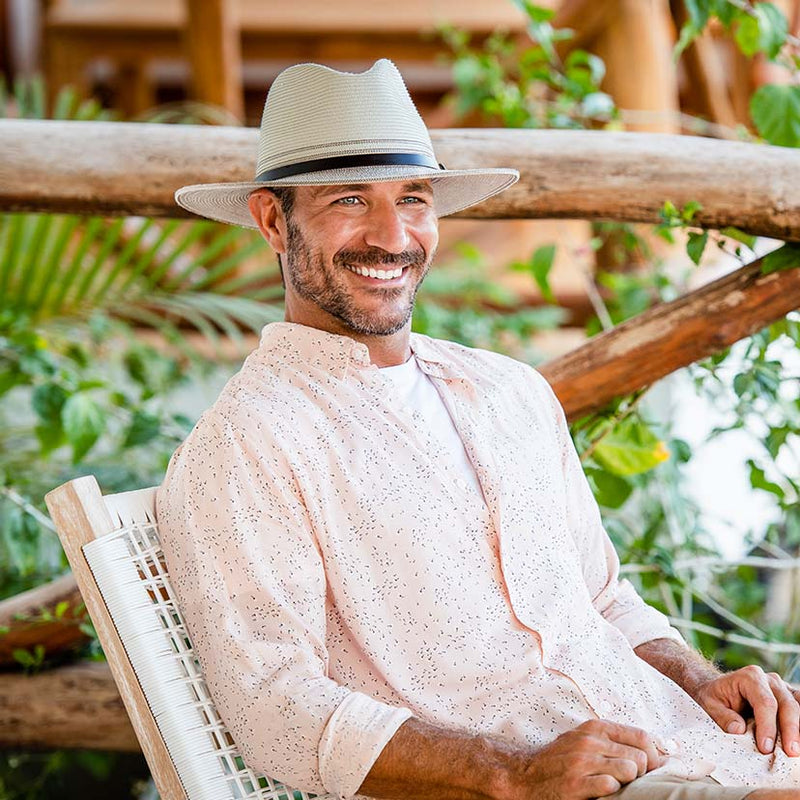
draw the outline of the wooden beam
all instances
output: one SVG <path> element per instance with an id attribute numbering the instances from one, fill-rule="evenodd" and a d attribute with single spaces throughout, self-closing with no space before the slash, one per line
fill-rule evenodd
<path id="1" fill-rule="evenodd" d="M 80 629 L 80 624 L 88 618 L 74 576 L 70 573 L 0 602 L 0 627 L 8 630 L 0 635 L 0 666 L 17 664 L 12 654 L 16 648 L 31 650 L 38 644 L 44 644 L 47 656 L 74 648 L 86 642 L 88 638 Z M 67 610 L 58 618 L 54 617 L 56 607 L 63 602 L 67 602 Z"/>
<path id="2" fill-rule="evenodd" d="M 29 676 L 18 673 L 0 673 L 0 748 L 84 748 L 136 752 L 140 748 L 108 665 L 103 662 L 82 662 Z"/>
<path id="3" fill-rule="evenodd" d="M 695 220 L 704 227 L 737 226 L 752 233 L 788 240 L 800 240 L 800 150 L 688 136 L 593 131 L 464 129 L 432 131 L 438 157 L 451 168 L 509 166 L 519 168 L 523 179 L 511 189 L 458 215 L 473 218 L 584 218 L 656 223 L 665 199 L 681 206 L 693 200 L 703 205 Z M 30 211 L 117 215 L 189 216 L 173 203 L 174 190 L 185 184 L 252 180 L 258 131 L 234 127 L 188 126 L 122 123 L 4 120 L 0 122 L 0 211 Z"/>
<path id="4" fill-rule="evenodd" d="M 675 34 L 668 0 L 612 0 L 613 12 L 607 15 L 607 23 L 600 31 L 592 48 L 605 62 L 607 71 L 602 88 L 612 96 L 620 110 L 632 112 L 624 119 L 629 130 L 678 133 L 680 129 L 679 118 L 680 110 L 676 71 L 671 57 Z"/>
<path id="5" fill-rule="evenodd" d="M 191 81 L 193 97 L 197 101 L 225 108 L 237 119 L 244 121 L 244 104 L 242 80 L 242 62 L 238 13 L 238 4 L 227 0 L 186 0 L 188 13 L 185 38 L 191 69 Z"/>
<path id="6" fill-rule="evenodd" d="M 540 371 L 549 381 L 571 420 L 577 419 L 602 407 L 614 398 L 648 386 L 676 370 L 718 352 L 800 307 L 800 258 L 795 269 L 762 275 L 760 259 L 672 302 L 659 305 L 591 339 L 566 355 L 544 365 Z"/>
<path id="7" fill-rule="evenodd" d="M 558 52 L 565 57 L 572 49 L 591 47 L 592 42 L 604 29 L 614 15 L 619 14 L 614 0 L 560 0 L 557 6 L 552 24 L 557 29 L 569 29 L 573 31 L 573 37 L 558 45 Z"/>

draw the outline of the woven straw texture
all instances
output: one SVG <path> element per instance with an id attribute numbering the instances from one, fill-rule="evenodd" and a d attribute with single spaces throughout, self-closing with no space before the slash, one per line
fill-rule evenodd
<path id="1" fill-rule="evenodd" d="M 344 73 L 316 64 L 299 64 L 284 70 L 276 79 L 267 97 L 262 118 L 255 176 L 269 170 L 323 158 L 386 153 L 420 154 L 437 161 L 427 128 L 414 105 L 400 73 L 391 61 L 382 58 L 364 73 Z M 190 185 L 177 190 L 175 197 L 179 205 L 199 215 L 220 221 L 252 228 L 256 227 L 247 207 L 247 199 L 255 189 L 272 186 L 320 185 L 421 179 L 432 179 L 435 209 L 438 216 L 448 215 L 480 202 L 510 186 L 520 177 L 514 169 L 447 170 L 416 166 L 363 166 L 304 173 L 271 181 Z"/>

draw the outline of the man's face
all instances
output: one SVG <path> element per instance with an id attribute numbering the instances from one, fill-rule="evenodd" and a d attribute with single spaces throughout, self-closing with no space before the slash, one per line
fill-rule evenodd
<path id="1" fill-rule="evenodd" d="M 287 319 L 329 330 L 338 328 L 365 335 L 390 335 L 400 330 L 409 322 L 418 288 L 429 268 L 438 242 L 438 225 L 429 181 L 420 181 L 295 188 L 293 208 L 285 222 L 285 250 L 283 264 L 286 287 Z"/>

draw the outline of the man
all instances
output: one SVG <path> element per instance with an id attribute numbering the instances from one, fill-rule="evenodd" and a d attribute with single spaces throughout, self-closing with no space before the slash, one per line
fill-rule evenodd
<path id="1" fill-rule="evenodd" d="M 174 456 L 157 500 L 162 542 L 181 607 L 215 702 L 250 765 L 297 788 L 336 795 L 429 798 L 623 798 L 798 798 L 797 786 L 800 768 L 800 706 L 790 686 L 752 666 L 723 676 L 687 647 L 661 614 L 645 605 L 624 580 L 572 445 L 562 411 L 550 388 L 534 370 L 508 358 L 409 333 L 414 298 L 437 250 L 437 217 L 481 201 L 517 180 L 514 170 L 448 170 L 436 162 L 428 134 L 394 66 L 385 60 L 357 75 L 305 63 L 280 74 L 266 99 L 255 182 L 185 187 L 175 195 L 182 206 L 216 219 L 257 227 L 281 259 L 286 291 L 286 322 L 265 326 L 261 343 Z M 756 723 L 745 732 L 751 709 Z"/>

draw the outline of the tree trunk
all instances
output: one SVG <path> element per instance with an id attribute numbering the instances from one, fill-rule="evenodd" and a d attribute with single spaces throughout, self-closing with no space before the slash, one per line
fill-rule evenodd
<path id="1" fill-rule="evenodd" d="M 31 677 L 21 674 L 0 674 L 0 748 L 86 748 L 123 751 L 136 751 L 140 748 L 107 664 L 102 662 L 85 662 L 40 673 Z"/>

